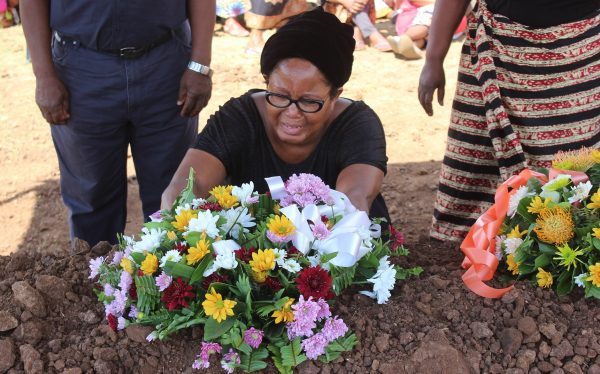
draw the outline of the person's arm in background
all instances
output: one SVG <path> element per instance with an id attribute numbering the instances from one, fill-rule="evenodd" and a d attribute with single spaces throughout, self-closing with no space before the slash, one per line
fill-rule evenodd
<path id="1" fill-rule="evenodd" d="M 210 66 L 211 60 L 211 50 L 213 33 L 216 19 L 216 2 L 213 0 L 188 0 L 187 4 L 192 36 L 192 43 L 191 60 L 206 66 Z M 177 104 L 182 106 L 181 113 L 182 116 L 192 117 L 198 114 L 208 103 L 211 96 L 212 86 L 212 81 L 210 77 L 186 69 L 181 80 Z"/>
<path id="2" fill-rule="evenodd" d="M 462 19 L 469 4 L 469 0 L 438 0 L 435 5 L 432 21 L 429 32 L 428 43 L 426 50 L 426 60 L 420 76 L 418 91 L 418 97 L 421 104 L 425 111 L 429 116 L 433 115 L 432 103 L 434 91 L 437 90 L 437 97 L 439 105 L 443 105 L 444 92 L 445 86 L 445 77 L 443 67 L 443 62 L 449 49 L 453 34 Z"/>
<path id="3" fill-rule="evenodd" d="M 63 124 L 69 119 L 69 93 L 55 71 L 51 55 L 51 37 L 49 0 L 22 0 L 20 6 L 23 28 L 32 63 L 34 74 L 36 78 L 36 89 L 35 98 L 42 115 L 49 124 Z"/>
<path id="4" fill-rule="evenodd" d="M 368 2 L 368 0 L 327 0 L 327 3 L 328 2 L 341 5 L 348 11 L 353 14 L 360 13 L 358 12 L 362 11 Z"/>
<path id="5" fill-rule="evenodd" d="M 374 200 L 380 192 L 384 178 L 384 174 L 382 170 L 374 166 L 366 164 L 354 164 L 344 168 L 340 173 L 336 182 L 336 190 L 346 194 L 354 206 L 358 209 L 369 213 L 372 204 Z"/>
<path id="6" fill-rule="evenodd" d="M 169 185 L 162 194 L 161 203 L 161 209 L 171 209 L 173 203 L 177 197 L 186 186 L 189 174 L 190 166 L 194 168 L 196 175 L 194 183 L 194 196 L 205 198 L 210 190 L 217 185 L 222 184 L 226 176 L 226 171 L 224 166 L 220 160 L 211 154 L 201 150 L 190 148 L 183 159 L 173 177 Z"/>

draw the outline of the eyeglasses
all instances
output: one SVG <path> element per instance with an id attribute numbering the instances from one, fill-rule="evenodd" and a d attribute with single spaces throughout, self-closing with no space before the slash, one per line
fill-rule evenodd
<path id="1" fill-rule="evenodd" d="M 271 105 L 277 108 L 283 109 L 289 107 L 290 105 L 295 104 L 299 110 L 305 113 L 315 113 L 319 111 L 323 108 L 325 101 L 323 100 L 310 99 L 306 99 L 302 98 L 295 100 L 288 96 L 280 94 L 267 91 L 265 97 L 267 102 Z"/>

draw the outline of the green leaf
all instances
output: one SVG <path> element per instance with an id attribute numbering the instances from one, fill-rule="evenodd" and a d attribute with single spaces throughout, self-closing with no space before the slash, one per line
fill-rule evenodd
<path id="1" fill-rule="evenodd" d="M 207 317 L 206 323 L 204 327 L 204 341 L 211 341 L 216 339 L 230 330 L 236 320 L 233 318 L 228 318 L 224 321 L 218 322 L 212 317 Z"/>
<path id="2" fill-rule="evenodd" d="M 185 241 L 187 242 L 190 247 L 195 247 L 197 243 L 200 239 L 202 235 L 202 233 L 198 232 L 189 232 L 185 237 Z"/>
<path id="3" fill-rule="evenodd" d="M 183 190 L 175 200 L 171 209 L 174 210 L 178 206 L 191 203 L 195 198 L 193 191 L 195 176 L 195 171 L 191 166 L 190 169 L 186 187 Z"/>
<path id="4" fill-rule="evenodd" d="M 528 223 L 535 222 L 536 220 L 536 215 L 533 214 L 527 211 L 527 208 L 530 204 L 534 197 L 528 196 L 522 199 L 521 199 L 517 208 L 517 213 Z"/>
<path id="5" fill-rule="evenodd" d="M 203 259 L 200 262 L 192 274 L 189 282 L 190 284 L 194 284 L 203 279 L 203 274 L 204 272 L 214 260 L 213 260 L 212 256 L 208 255 L 205 255 Z"/>
<path id="6" fill-rule="evenodd" d="M 339 252 L 333 252 L 331 253 L 323 254 L 320 258 L 319 260 L 321 264 L 324 264 L 330 261 L 336 257 L 338 253 Z"/>
<path id="7" fill-rule="evenodd" d="M 551 263 L 551 259 L 550 255 L 545 254 L 541 254 L 536 258 L 534 262 L 534 266 L 537 268 L 543 268 Z"/>
<path id="8" fill-rule="evenodd" d="M 556 251 L 556 247 L 552 246 L 542 242 L 537 242 L 538 246 L 541 253 L 546 254 L 552 256 L 554 255 Z"/>
<path id="9" fill-rule="evenodd" d="M 593 297 L 597 299 L 600 299 L 600 288 L 592 285 L 588 286 L 590 287 L 586 287 L 585 293 L 585 297 L 587 298 L 589 297 Z"/>
<path id="10" fill-rule="evenodd" d="M 155 309 L 154 308 L 160 304 L 160 297 L 161 295 L 159 290 L 155 283 L 154 277 L 150 275 L 143 276 L 135 276 L 136 291 L 138 296 L 137 305 L 138 310 L 146 314 L 148 314 Z"/>
<path id="11" fill-rule="evenodd" d="M 572 290 L 574 286 L 574 282 L 572 276 L 568 276 L 570 274 L 566 272 L 562 273 L 558 280 L 559 281 L 556 289 L 557 293 L 559 296 L 563 296 L 569 294 Z M 568 275 L 563 277 L 564 274 Z"/>
<path id="12" fill-rule="evenodd" d="M 268 357 L 268 352 L 266 348 L 258 348 L 258 349 L 251 351 L 250 354 L 241 354 L 241 363 L 235 367 L 240 368 L 247 372 L 252 372 L 264 369 L 267 365 L 264 359 Z"/>
<path id="13" fill-rule="evenodd" d="M 142 253 L 138 252 L 131 252 L 130 255 L 134 261 L 136 263 L 139 265 L 143 262 L 146 257 L 147 256 Z"/>
<path id="14" fill-rule="evenodd" d="M 600 239 L 593 237 L 592 239 L 592 243 L 595 249 L 600 250 Z"/>
<path id="15" fill-rule="evenodd" d="M 336 360 L 343 352 L 352 350 L 352 349 L 357 342 L 354 332 L 348 336 L 340 338 L 329 344 L 326 348 L 324 357 L 321 357 L 321 361 L 326 362 L 330 362 Z"/>
<path id="16" fill-rule="evenodd" d="M 180 277 L 187 281 L 191 278 L 193 274 L 195 269 L 193 267 L 186 265 L 182 263 L 178 263 L 170 261 L 167 261 L 163 270 L 169 275 L 175 278 Z"/>
<path id="17" fill-rule="evenodd" d="M 281 350 L 282 366 L 292 367 L 292 368 L 307 360 L 307 357 L 301 353 L 301 347 L 300 338 L 296 338 L 288 345 L 281 347 L 280 352 Z"/>

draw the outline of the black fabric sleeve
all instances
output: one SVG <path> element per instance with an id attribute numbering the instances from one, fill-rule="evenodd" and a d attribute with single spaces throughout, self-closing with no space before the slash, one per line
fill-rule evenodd
<path id="1" fill-rule="evenodd" d="M 193 148 L 204 151 L 218 158 L 223 164 L 228 174 L 232 173 L 235 169 L 235 161 L 240 159 L 247 151 L 251 144 L 256 134 L 253 128 L 253 122 L 257 121 L 255 108 L 252 107 L 252 99 L 248 93 L 238 98 L 233 98 L 220 107 L 214 114 L 210 116 L 203 130 L 198 134 L 195 142 Z"/>
<path id="2" fill-rule="evenodd" d="M 367 164 L 377 167 L 387 174 L 387 162 L 385 133 L 381 121 L 375 112 L 363 102 L 355 102 L 353 108 L 344 112 L 336 119 L 337 125 L 334 130 L 336 139 L 340 142 L 338 149 L 337 162 L 341 170 L 353 164 Z"/>

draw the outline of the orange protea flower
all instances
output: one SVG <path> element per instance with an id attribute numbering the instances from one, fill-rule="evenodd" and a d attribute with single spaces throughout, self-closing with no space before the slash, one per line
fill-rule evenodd
<path id="1" fill-rule="evenodd" d="M 556 154 L 555 158 L 552 163 L 553 168 L 568 170 L 585 171 L 594 165 L 595 161 L 593 152 L 590 148 L 584 147 L 580 149 L 566 152 L 560 151 Z"/>
<path id="2" fill-rule="evenodd" d="M 574 224 L 570 213 L 564 210 L 559 206 L 554 206 L 556 207 L 543 209 L 539 214 L 539 216 L 536 221 L 536 226 L 534 230 L 540 240 L 548 243 L 557 244 L 562 244 L 571 239 L 574 235 Z"/>

